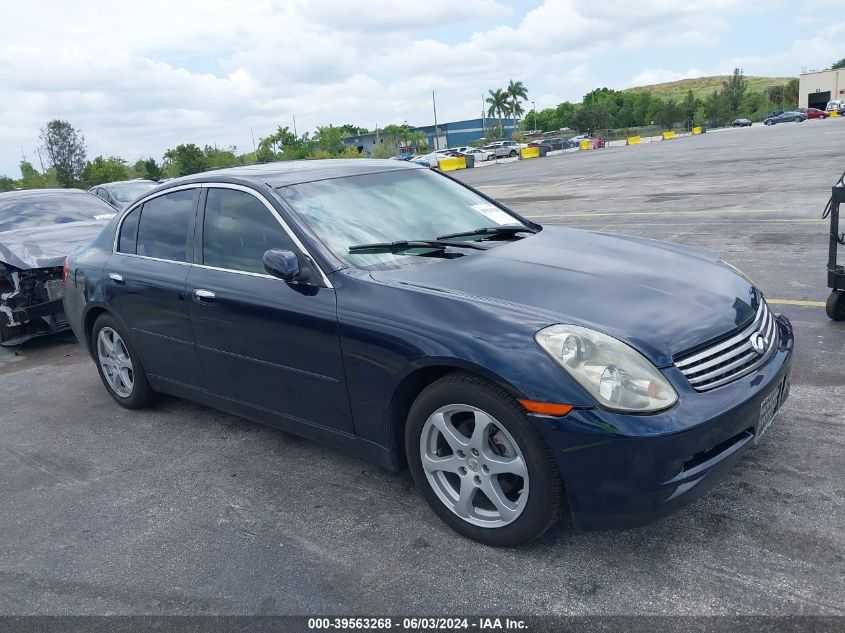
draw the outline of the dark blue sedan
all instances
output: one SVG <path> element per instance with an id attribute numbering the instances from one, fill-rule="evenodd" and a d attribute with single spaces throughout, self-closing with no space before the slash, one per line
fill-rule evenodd
<path id="1" fill-rule="evenodd" d="M 109 393 L 122 407 L 144 408 L 160 393 L 183 397 L 342 448 L 391 469 L 408 466 L 424 498 L 445 522 L 465 536 L 493 545 L 513 545 L 536 537 L 562 517 L 579 529 L 633 526 L 658 518 L 702 496 L 766 430 L 788 393 L 793 336 L 789 320 L 770 311 L 761 293 L 748 279 L 708 252 L 664 242 L 538 225 L 447 176 L 402 161 L 312 161 L 244 167 L 183 178 L 154 189 L 117 216 L 91 246 L 68 257 L 65 305 L 68 320 L 91 354 Z"/>
<path id="2" fill-rule="evenodd" d="M 790 111 L 788 112 L 784 112 L 770 116 L 763 121 L 764 125 L 771 126 L 779 123 L 792 122 L 800 123 L 807 120 L 807 116 L 805 113 L 797 111 Z"/>

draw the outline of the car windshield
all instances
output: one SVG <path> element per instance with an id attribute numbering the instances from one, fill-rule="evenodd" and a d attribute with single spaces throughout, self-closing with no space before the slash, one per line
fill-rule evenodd
<path id="1" fill-rule="evenodd" d="M 158 183 L 152 182 L 130 182 L 108 187 L 111 192 L 120 203 L 127 204 L 146 192 L 158 185 Z"/>
<path id="2" fill-rule="evenodd" d="M 349 247 L 354 245 L 413 240 L 432 240 L 441 235 L 477 230 L 485 227 L 511 225 L 524 226 L 518 219 L 470 190 L 443 176 L 421 169 L 408 169 L 345 177 L 289 186 L 278 189 L 279 194 L 334 255 L 354 267 L 368 269 L 396 268 L 434 261 L 428 258 L 415 257 L 407 253 L 349 253 Z"/>
<path id="3" fill-rule="evenodd" d="M 18 229 L 111 218 L 114 214 L 114 208 L 95 196 L 87 193 L 48 193 L 42 194 L 29 194 L 25 195 L 7 194 L 0 195 L 0 232 Z"/>

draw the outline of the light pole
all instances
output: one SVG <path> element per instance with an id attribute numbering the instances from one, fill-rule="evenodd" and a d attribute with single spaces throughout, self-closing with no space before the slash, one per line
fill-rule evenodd
<path id="1" fill-rule="evenodd" d="M 536 133 L 537 129 L 537 121 L 536 116 L 537 114 L 536 109 L 536 105 L 535 101 L 532 101 L 532 105 L 534 117 L 534 130 Z"/>

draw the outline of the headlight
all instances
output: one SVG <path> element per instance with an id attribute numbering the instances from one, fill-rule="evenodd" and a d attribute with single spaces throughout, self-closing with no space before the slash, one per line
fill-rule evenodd
<path id="1" fill-rule="evenodd" d="M 748 282 L 751 286 L 757 288 L 753 281 L 750 277 L 737 268 L 731 264 L 723 260 L 718 261 L 723 264 L 732 270 L 741 277 Z"/>
<path id="2" fill-rule="evenodd" d="M 676 392 L 660 372 L 641 354 L 626 344 L 610 336 L 588 328 L 572 325 L 557 324 L 540 330 L 535 336 L 537 343 L 605 408 L 619 411 L 651 413 L 670 407 L 678 400 Z"/>

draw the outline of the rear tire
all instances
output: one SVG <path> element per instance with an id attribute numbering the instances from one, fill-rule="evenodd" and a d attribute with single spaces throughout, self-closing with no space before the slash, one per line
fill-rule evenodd
<path id="1" fill-rule="evenodd" d="M 433 510 L 446 524 L 465 537 L 492 546 L 514 546 L 538 538 L 558 519 L 565 505 L 563 483 L 550 449 L 513 397 L 497 385 L 472 375 L 457 373 L 445 376 L 425 389 L 412 405 L 406 425 L 405 448 L 411 474 L 422 495 Z"/>
<path id="2" fill-rule="evenodd" d="M 515 150 L 511 150 L 508 155 L 508 156 L 512 158 L 517 156 L 517 152 Z"/>
<path id="3" fill-rule="evenodd" d="M 124 329 L 112 315 L 105 313 L 97 318 L 92 331 L 91 345 L 100 376 L 109 394 L 120 405 L 129 409 L 138 409 L 146 407 L 153 403 L 157 395 L 150 386 L 138 355 Z"/>
<path id="4" fill-rule="evenodd" d="M 834 290 L 830 294 L 826 302 L 826 313 L 829 318 L 835 321 L 841 321 L 845 320 L 845 291 Z"/>

